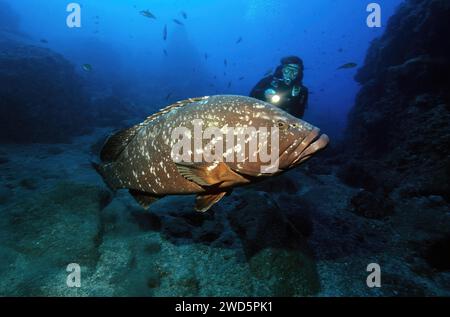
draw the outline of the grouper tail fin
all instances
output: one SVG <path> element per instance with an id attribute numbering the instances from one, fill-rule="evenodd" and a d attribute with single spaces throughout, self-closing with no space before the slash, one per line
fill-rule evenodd
<path id="1" fill-rule="evenodd" d="M 112 162 L 116 160 L 124 150 L 137 134 L 143 125 L 139 124 L 127 129 L 122 130 L 115 133 L 108 137 L 100 153 L 100 157 L 101 161 L 105 163 L 108 162 Z"/>
<path id="2" fill-rule="evenodd" d="M 94 169 L 101 175 L 103 180 L 108 187 L 112 190 L 114 191 L 123 187 L 120 181 L 116 176 L 113 169 L 113 163 L 105 163 L 99 164 L 95 162 L 92 161 L 91 164 Z"/>
<path id="3" fill-rule="evenodd" d="M 98 163 L 92 160 L 91 164 L 96 171 L 101 175 L 104 181 L 111 190 L 115 190 L 123 188 L 122 184 L 115 170 L 115 162 L 121 154 L 143 126 L 140 124 L 117 132 L 107 138 L 100 152 L 100 157 L 101 163 Z"/>

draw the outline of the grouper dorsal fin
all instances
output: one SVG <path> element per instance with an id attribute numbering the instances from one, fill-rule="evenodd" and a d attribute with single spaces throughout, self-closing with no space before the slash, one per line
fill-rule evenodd
<path id="1" fill-rule="evenodd" d="M 142 126 L 137 125 L 132 127 L 118 132 L 110 136 L 107 140 L 102 149 L 100 153 L 100 159 L 104 162 L 111 162 L 117 159 L 117 158 L 136 135 Z"/>
<path id="2" fill-rule="evenodd" d="M 203 96 L 205 97 L 199 97 L 186 99 L 181 101 L 179 101 L 164 108 L 148 117 L 147 118 L 144 122 L 140 124 L 144 126 L 148 124 L 156 119 L 162 115 L 163 115 L 172 111 L 172 110 L 180 108 L 194 103 L 204 101 L 208 99 L 210 97 L 206 96 Z"/>

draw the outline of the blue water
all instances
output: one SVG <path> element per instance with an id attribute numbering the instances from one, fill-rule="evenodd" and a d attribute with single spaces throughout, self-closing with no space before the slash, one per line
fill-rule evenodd
<path id="1" fill-rule="evenodd" d="M 288 55 L 299 55 L 304 61 L 306 69 L 304 83 L 312 92 L 305 118 L 316 125 L 336 139 L 341 135 L 347 114 L 353 103 L 358 87 L 353 78 L 357 68 L 341 71 L 335 69 L 344 63 L 353 62 L 361 65 L 370 42 L 382 33 L 387 20 L 401 1 L 397 0 L 376 1 L 382 6 L 382 28 L 370 28 L 366 27 L 366 6 L 370 1 L 325 0 L 313 1 L 286 0 L 282 1 L 245 0 L 209 1 L 200 0 L 174 1 L 161 0 L 147 1 L 142 0 L 130 1 L 113 0 L 105 1 L 77 1 L 82 7 L 81 28 L 68 28 L 66 24 L 68 0 L 45 1 L 37 0 L 7 1 L 19 15 L 21 31 L 37 41 L 44 39 L 49 43 L 38 43 L 62 54 L 77 65 L 82 74 L 81 65 L 88 63 L 92 65 L 93 73 L 83 75 L 90 82 L 93 90 L 100 94 L 115 94 L 125 98 L 127 102 L 143 106 L 150 113 L 171 102 L 188 97 L 217 94 L 237 94 L 248 95 L 251 89 L 263 76 L 267 70 L 276 67 L 281 57 Z M 157 18 L 151 19 L 141 16 L 139 11 L 149 9 Z M 166 24 L 168 31 L 167 41 L 163 40 L 163 29 Z M 173 19 L 181 20 L 185 26 L 174 24 Z M 187 12 L 187 19 L 182 18 L 181 11 Z M 243 42 L 235 44 L 241 36 Z M 224 66 L 224 58 L 229 66 Z M 164 48 L 169 56 L 163 53 Z"/>

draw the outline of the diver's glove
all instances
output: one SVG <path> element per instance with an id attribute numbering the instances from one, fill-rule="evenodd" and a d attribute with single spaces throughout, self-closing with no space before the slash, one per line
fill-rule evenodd
<path id="1" fill-rule="evenodd" d="M 270 89 L 265 90 L 264 95 L 267 101 L 271 101 L 272 97 L 277 94 L 276 93 L 276 91 L 274 89 L 268 88 Z"/>
<path id="2" fill-rule="evenodd" d="M 279 103 L 281 99 L 280 94 L 279 96 L 275 90 L 270 88 L 271 89 L 267 89 L 264 94 L 267 101 L 275 105 Z"/>
<path id="3" fill-rule="evenodd" d="M 299 86 L 294 86 L 292 90 L 291 95 L 294 97 L 299 95 L 301 91 L 301 87 Z"/>

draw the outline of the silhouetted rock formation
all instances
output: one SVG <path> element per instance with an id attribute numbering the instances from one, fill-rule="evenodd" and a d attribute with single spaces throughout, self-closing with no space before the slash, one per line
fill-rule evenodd
<path id="1" fill-rule="evenodd" d="M 13 11 L 8 3 L 4 1 L 0 0 L 0 30 L 15 33 L 19 31 L 19 27 L 20 21 L 19 16 Z"/>
<path id="2" fill-rule="evenodd" d="M 7 40 L 0 40 L 0 123 L 1 129 L 0 142 L 10 143 L 53 142 L 68 141 L 70 137 L 84 132 L 89 122 L 89 100 L 84 93 L 82 87 L 82 82 L 69 62 L 60 55 L 46 49 Z"/>
<path id="3" fill-rule="evenodd" d="M 352 168 L 344 167 L 340 172 L 340 177 L 347 183 L 355 183 L 370 191 L 390 192 L 396 188 L 403 197 L 439 195 L 450 201 L 450 189 L 448 180 L 450 176 L 450 43 L 447 39 L 450 29 L 450 2 L 439 0 L 410 0 L 405 2 L 391 19 L 384 35 L 373 42 L 368 52 L 365 64 L 357 73 L 356 80 L 362 84 L 362 88 L 357 97 L 356 104 L 350 113 L 345 142 L 347 162 L 351 159 Z M 357 175 L 349 175 L 356 170 L 362 170 L 365 181 Z M 378 189 L 372 188 L 376 184 Z"/>

